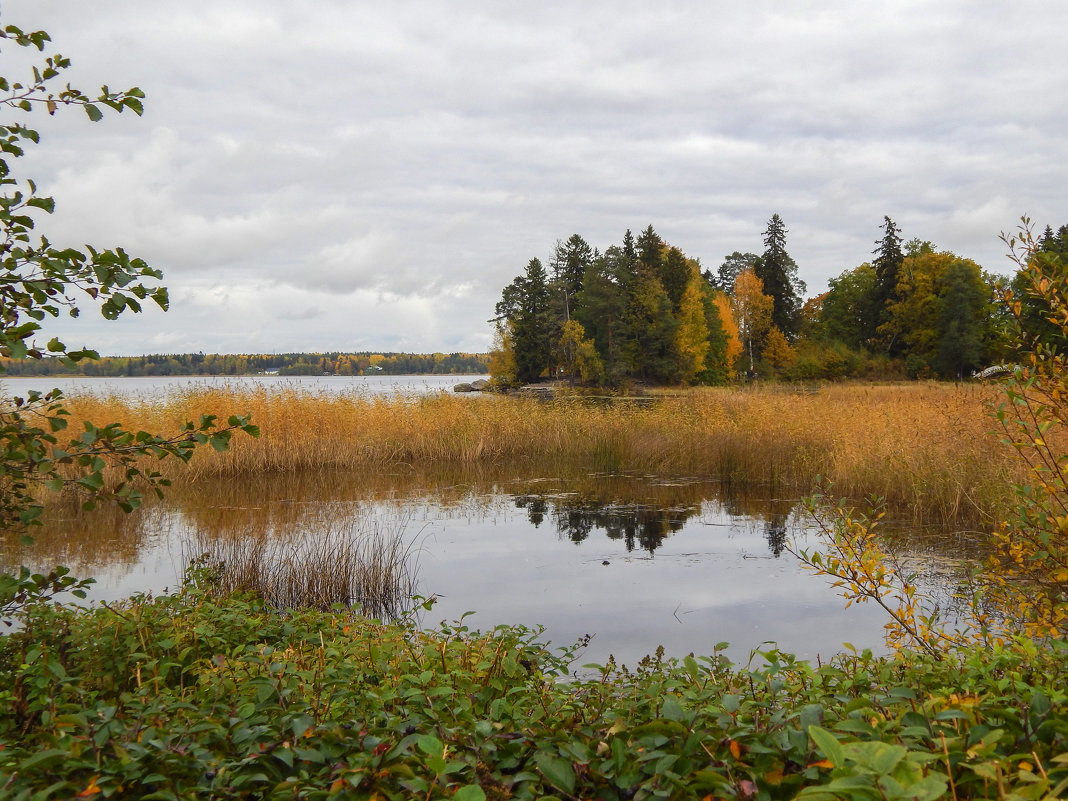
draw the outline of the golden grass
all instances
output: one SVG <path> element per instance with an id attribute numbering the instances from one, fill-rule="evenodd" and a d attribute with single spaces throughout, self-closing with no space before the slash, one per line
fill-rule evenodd
<path id="1" fill-rule="evenodd" d="M 857 498 L 874 493 L 917 518 L 951 523 L 984 518 L 1008 500 L 1017 475 L 1013 456 L 998 441 L 987 405 L 1000 397 L 996 386 L 921 383 L 889 386 L 834 385 L 809 393 L 784 387 L 699 389 L 644 405 L 594 403 L 574 396 L 548 402 L 513 396 L 462 397 L 445 394 L 409 398 L 316 393 L 296 388 L 200 388 L 177 394 L 164 401 L 81 396 L 70 399 L 74 419 L 117 420 L 131 427 L 164 432 L 207 411 L 221 416 L 250 412 L 263 434 L 256 440 L 238 434 L 226 454 L 206 450 L 195 457 L 188 471 L 167 467 L 173 475 L 202 480 L 216 476 L 316 471 L 377 473 L 419 468 L 430 463 L 521 467 L 527 471 L 549 463 L 580 465 L 592 471 L 625 470 L 715 478 L 734 485 L 765 484 L 796 495 L 811 492 L 819 478 L 834 485 L 833 493 Z"/>

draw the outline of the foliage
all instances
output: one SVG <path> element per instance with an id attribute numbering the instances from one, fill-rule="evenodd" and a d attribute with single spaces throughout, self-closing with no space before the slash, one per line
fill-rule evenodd
<path id="1" fill-rule="evenodd" d="M 300 611 L 281 617 L 251 598 L 212 598 L 196 574 L 181 593 L 79 612 L 41 607 L 0 648 L 0 696 L 9 713 L 0 718 L 0 784 L 6 797 L 113 797 L 312 798 L 341 797 L 497 799 L 574 798 L 786 799 L 798 796 L 847 799 L 1022 798 L 1057 797 L 1068 779 L 1066 654 L 1022 641 L 941 661 L 915 653 L 905 660 L 850 652 L 815 667 L 772 649 L 756 653 L 748 666 L 733 666 L 719 655 L 665 659 L 658 653 L 629 670 L 610 663 L 567 675 L 578 647 L 554 652 L 538 641 L 539 631 L 505 626 L 486 633 L 469 630 L 462 620 L 425 633 L 408 621 L 389 625 L 343 614 Z"/>
<path id="2" fill-rule="evenodd" d="M 200 444 L 223 450 L 236 430 L 257 434 L 246 415 L 234 415 L 220 428 L 214 415 L 202 415 L 197 423 L 187 422 L 176 435 L 164 436 L 126 429 L 116 423 L 99 426 L 87 421 L 73 437 L 65 438 L 69 415 L 59 390 L 46 393 L 32 392 L 0 403 L 0 535 L 25 534 L 26 528 L 39 522 L 42 490 L 79 492 L 87 510 L 104 501 L 129 510 L 140 504 L 142 485 L 157 491 L 168 483 L 153 463 L 170 456 L 186 463 Z M 55 336 L 42 346 L 37 340 L 43 322 L 64 312 L 77 317 L 85 300 L 98 304 L 101 315 L 110 321 L 126 311 L 139 312 L 147 299 L 166 310 L 168 303 L 167 290 L 156 283 L 162 274 L 121 249 L 59 248 L 43 237 L 33 240 L 34 213 L 53 213 L 54 199 L 38 195 L 34 181 L 14 177 L 10 161 L 23 156 L 25 143 L 38 143 L 39 133 L 18 123 L 0 125 L 0 185 L 5 193 L 0 200 L 0 353 L 9 360 L 59 359 L 68 364 L 98 357 L 91 349 L 71 350 Z M 70 66 L 70 60 L 55 54 L 32 68 L 32 80 L 23 83 L 0 76 L 0 107 L 27 112 L 41 106 L 53 115 L 60 106 L 80 106 L 94 123 L 103 117 L 101 107 L 141 114 L 143 93 L 136 87 L 116 93 L 103 86 L 95 100 L 69 85 L 55 93 L 48 86 Z M 81 593 L 85 587 L 59 567 L 46 576 L 32 575 L 24 569 L 0 579 L 0 617 L 5 618 L 25 605 L 69 589 Z M 3 41 L 42 52 L 50 37 L 44 31 L 28 32 L 10 24 L 0 34 Z"/>
<path id="3" fill-rule="evenodd" d="M 773 298 L 772 324 L 791 340 L 795 339 L 800 327 L 801 299 L 806 289 L 805 283 L 799 279 L 797 265 L 786 250 L 786 226 L 778 214 L 773 214 L 763 235 L 765 250 L 754 266 L 755 273 L 762 282 L 765 293 Z"/>
<path id="4" fill-rule="evenodd" d="M 765 338 L 773 323 L 774 298 L 764 293 L 761 280 L 753 269 L 745 269 L 737 275 L 731 297 L 731 304 L 740 339 L 748 358 L 748 373 L 751 377 L 755 371 L 755 362 L 762 350 Z"/>
<path id="5" fill-rule="evenodd" d="M 1004 237 L 1026 283 L 1026 292 L 1048 311 L 1047 321 L 1060 335 L 1029 329 L 1023 298 L 1007 289 L 1004 298 L 1018 322 L 1020 341 L 1017 366 L 1006 381 L 1006 399 L 995 412 L 1006 438 L 1028 469 L 1027 479 L 1016 488 L 1019 501 L 1018 512 L 995 532 L 996 551 L 990 568 L 999 578 L 991 592 L 1000 606 L 1011 609 L 1025 631 L 1034 636 L 1061 637 L 1068 635 L 1068 454 L 1065 444 L 1068 433 L 1068 351 L 1064 348 L 1068 333 L 1068 265 L 1058 253 L 1041 247 L 1034 238 L 1026 217 L 1016 235 Z"/>
<path id="6" fill-rule="evenodd" d="M 798 553 L 803 564 L 833 579 L 849 602 L 872 600 L 889 612 L 888 640 L 895 648 L 920 648 L 935 658 L 974 641 L 985 647 L 1007 642 L 1016 632 L 1046 642 L 1068 637 L 1068 449 L 1068 354 L 1042 333 L 1027 328 L 1023 302 L 1010 290 L 1005 290 L 1005 302 L 1018 321 L 1017 340 L 1020 361 L 1004 384 L 1005 399 L 993 412 L 1027 475 L 1016 487 L 1017 508 L 991 536 L 989 558 L 969 575 L 957 594 L 966 603 L 956 622 L 940 620 L 938 606 L 917 594 L 912 574 L 880 541 L 875 530 L 879 515 L 858 516 L 841 504 L 830 504 L 818 496 L 812 510 L 824 533 L 822 551 Z M 1026 277 L 1028 290 L 1050 312 L 1047 320 L 1061 332 L 1060 342 L 1068 338 L 1068 269 L 1057 254 L 1039 249 L 1025 217 L 1017 235 L 1004 237 L 1012 257 Z"/>
<path id="7" fill-rule="evenodd" d="M 581 324 L 574 320 L 567 320 L 562 327 L 556 349 L 558 363 L 571 384 L 574 385 L 575 379 L 580 378 L 583 382 L 600 383 L 603 378 L 604 368 L 593 341 L 585 337 L 585 332 Z"/>
<path id="8" fill-rule="evenodd" d="M 635 240 L 628 229 L 621 245 L 611 245 L 601 253 L 576 234 L 557 246 L 551 263 L 554 278 L 530 273 L 534 258 L 524 273 L 503 289 L 494 320 L 510 324 L 521 382 L 535 381 L 541 376 L 576 375 L 573 365 L 565 362 L 575 348 L 560 348 L 559 343 L 573 341 L 573 331 L 565 335 L 563 328 L 573 322 L 581 326 L 593 352 L 588 353 L 586 383 L 620 385 L 631 379 L 661 383 L 723 382 L 729 377 L 726 356 L 728 336 L 711 301 L 711 291 L 698 262 L 663 241 L 650 224 Z M 538 354 L 527 371 L 523 369 L 525 353 Z M 542 346 L 547 336 L 551 347 L 547 353 Z"/>
<path id="9" fill-rule="evenodd" d="M 897 299 L 897 287 L 904 258 L 904 254 L 901 247 L 902 239 L 899 229 L 889 216 L 884 216 L 883 237 L 876 243 L 875 258 L 871 265 L 874 275 L 874 282 L 868 295 L 868 301 L 863 311 L 863 340 L 860 344 L 878 342 L 878 328 L 888 321 L 890 307 Z"/>
<path id="10" fill-rule="evenodd" d="M 549 366 L 553 333 L 550 314 L 550 289 L 545 271 L 539 259 L 535 258 L 529 261 L 524 274 L 515 278 L 502 294 L 502 298 L 495 308 L 497 322 L 506 321 L 510 326 L 511 342 L 516 368 L 516 379 L 520 384 L 537 380 Z"/>

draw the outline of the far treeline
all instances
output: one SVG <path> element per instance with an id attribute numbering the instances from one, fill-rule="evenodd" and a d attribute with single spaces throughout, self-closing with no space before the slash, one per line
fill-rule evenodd
<path id="1" fill-rule="evenodd" d="M 1023 291 L 1020 272 L 1010 278 L 988 272 L 973 261 L 916 238 L 905 242 L 897 225 L 886 216 L 871 259 L 830 280 L 828 292 L 803 300 L 806 287 L 786 246 L 787 227 L 776 213 L 763 231 L 763 253 L 733 252 L 714 272 L 662 240 L 650 224 L 636 239 L 628 229 L 622 242 L 598 251 L 577 234 L 556 245 L 547 270 L 537 257 L 505 288 L 495 310 L 496 337 L 489 368 L 498 384 L 515 385 L 552 377 L 599 386 L 615 386 L 628 382 L 722 384 L 739 377 L 806 380 L 847 378 L 960 378 L 1013 359 L 1007 291 L 1023 306 L 1023 320 L 1037 338 L 1057 336 L 1040 301 Z M 1068 224 L 1055 231 L 1047 225 L 1038 247 L 1058 259 L 1068 259 Z"/>
<path id="2" fill-rule="evenodd" d="M 355 353 L 329 352 L 325 353 L 245 354 L 160 354 L 131 357 L 104 357 L 94 360 L 87 359 L 76 362 L 58 359 L 0 359 L 0 371 L 10 376 L 75 375 L 114 377 L 128 376 L 243 375 L 274 373 L 285 376 L 340 375 L 483 374 L 488 372 L 489 355 L 468 353 L 432 354 L 359 352 Z"/>

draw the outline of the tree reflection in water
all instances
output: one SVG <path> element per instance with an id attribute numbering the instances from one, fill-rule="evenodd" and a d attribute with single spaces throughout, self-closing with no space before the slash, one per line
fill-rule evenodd
<path id="1" fill-rule="evenodd" d="M 670 535 L 681 531 L 689 520 L 702 512 L 701 503 L 668 506 L 646 503 L 632 503 L 584 497 L 576 493 L 559 494 L 520 494 L 513 496 L 515 506 L 526 511 L 529 522 L 537 528 L 549 517 L 561 537 L 577 544 L 586 541 L 595 530 L 602 530 L 609 539 L 623 542 L 628 553 L 640 548 L 652 556 Z M 772 555 L 777 558 L 785 552 L 791 515 L 795 511 L 796 501 L 762 500 L 760 513 L 755 514 L 751 504 L 736 498 L 722 500 L 724 510 L 735 516 L 762 519 L 765 539 Z"/>
<path id="2" fill-rule="evenodd" d="M 535 527 L 539 527 L 547 515 L 551 517 L 558 533 L 576 544 L 585 541 L 595 529 L 603 530 L 609 539 L 623 542 L 628 553 L 639 548 L 652 555 L 667 537 L 683 528 L 687 520 L 701 511 L 699 506 L 664 508 L 640 504 L 606 503 L 588 499 L 547 498 L 543 496 L 520 495 L 513 498 L 517 508 L 525 509 L 529 520 Z"/>

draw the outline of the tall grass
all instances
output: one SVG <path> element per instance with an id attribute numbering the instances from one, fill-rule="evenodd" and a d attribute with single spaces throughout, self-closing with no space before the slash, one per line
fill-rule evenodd
<path id="1" fill-rule="evenodd" d="M 407 397 L 321 394 L 294 388 L 201 388 L 174 395 L 164 402 L 87 396 L 71 400 L 72 413 L 96 420 L 117 420 L 149 430 L 164 429 L 208 411 L 221 415 L 250 412 L 263 433 L 259 440 L 236 436 L 228 453 L 198 453 L 188 471 L 174 474 L 204 480 L 217 476 L 312 471 L 358 471 L 375 473 L 414 469 L 429 463 L 494 466 L 528 471 L 553 462 L 580 465 L 595 471 L 633 470 L 714 478 L 739 486 L 759 483 L 792 494 L 811 492 L 818 479 L 833 484 L 835 493 L 852 497 L 874 494 L 922 519 L 953 523 L 990 516 L 1009 499 L 1015 474 L 1011 456 L 995 437 L 987 405 L 999 395 L 993 386 L 929 384 L 883 386 L 835 385 L 814 393 L 778 388 L 696 390 L 649 404 L 594 404 L 574 396 L 548 402 L 520 397 L 455 397 L 447 394 Z"/>
<path id="2" fill-rule="evenodd" d="M 185 546 L 187 560 L 193 565 L 205 567 L 211 575 L 213 589 L 225 595 L 236 591 L 253 593 L 278 609 L 316 608 L 325 611 L 337 605 L 360 609 L 365 616 L 386 620 L 394 619 L 407 610 L 416 591 L 416 571 L 414 543 L 405 540 L 402 526 L 388 532 L 376 525 L 367 526 L 352 519 L 320 527 L 310 536 L 273 536 L 250 532 L 244 536 L 210 534 L 190 537 Z"/>

